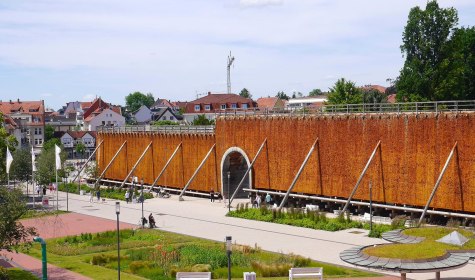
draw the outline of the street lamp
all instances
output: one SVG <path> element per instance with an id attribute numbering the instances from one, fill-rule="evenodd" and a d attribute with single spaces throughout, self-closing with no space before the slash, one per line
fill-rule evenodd
<path id="1" fill-rule="evenodd" d="M 372 218 L 373 214 L 372 209 L 372 183 L 370 179 L 369 186 L 369 191 L 370 207 L 370 235 L 372 232 L 372 228 L 373 230 L 372 223 Z"/>
<path id="2" fill-rule="evenodd" d="M 118 261 L 118 279 L 120 280 L 120 239 L 119 222 L 120 206 L 120 202 L 116 202 L 115 206 L 115 210 L 117 217 L 117 243 Z"/>
<path id="3" fill-rule="evenodd" d="M 232 237 L 230 236 L 226 236 L 226 250 L 228 261 L 228 280 L 231 280 L 231 262 L 232 244 Z"/>
<path id="4" fill-rule="evenodd" d="M 231 208 L 230 201 L 231 203 L 230 190 L 230 179 L 231 173 L 228 169 L 227 174 L 227 178 L 228 178 L 227 182 L 227 186 L 228 192 L 227 191 L 228 199 L 228 211 L 229 213 Z"/>
<path id="5" fill-rule="evenodd" d="M 68 207 L 69 202 L 68 197 L 69 192 L 68 188 L 69 189 L 68 183 L 68 179 L 66 176 L 65 181 L 65 185 L 67 196 L 67 211 L 69 211 L 69 205 Z"/>
<path id="6" fill-rule="evenodd" d="M 142 177 L 141 182 L 141 193 L 140 197 L 141 203 L 142 219 L 141 218 L 142 224 L 142 229 L 144 226 L 144 204 L 143 187 L 144 181 Z"/>

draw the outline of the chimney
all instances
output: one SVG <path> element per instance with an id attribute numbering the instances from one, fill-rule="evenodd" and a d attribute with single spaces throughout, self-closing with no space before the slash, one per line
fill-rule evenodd
<path id="1" fill-rule="evenodd" d="M 208 92 L 208 95 L 211 95 L 211 92 Z"/>
<path id="2" fill-rule="evenodd" d="M 17 97 L 17 102 L 20 103 L 20 99 L 18 98 Z"/>
<path id="3" fill-rule="evenodd" d="M 12 100 L 10 98 L 9 103 L 12 104 L 13 104 Z"/>

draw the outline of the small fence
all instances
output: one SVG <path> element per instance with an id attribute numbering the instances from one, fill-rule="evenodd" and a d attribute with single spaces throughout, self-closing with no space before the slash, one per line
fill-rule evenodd
<path id="1" fill-rule="evenodd" d="M 311 115 L 334 114 L 382 113 L 431 113 L 450 112 L 457 113 L 469 111 L 475 111 L 475 100 L 469 100 L 467 101 L 446 101 L 424 102 L 396 103 L 379 103 L 349 104 L 325 105 L 317 106 L 313 105 L 300 107 L 290 107 L 279 109 L 264 109 L 260 108 L 242 109 L 229 109 L 217 111 L 216 115 L 222 116 L 243 115 Z"/>
<path id="2" fill-rule="evenodd" d="M 210 134 L 214 134 L 215 130 L 214 125 L 202 126 L 195 126 L 173 125 L 165 125 L 161 126 L 147 125 L 134 125 L 136 126 L 112 127 L 102 127 L 98 128 L 98 131 L 103 132 L 115 133 L 126 132 L 148 132 L 171 133 L 175 133 L 179 134 L 184 133 L 186 134 L 191 133 Z"/>

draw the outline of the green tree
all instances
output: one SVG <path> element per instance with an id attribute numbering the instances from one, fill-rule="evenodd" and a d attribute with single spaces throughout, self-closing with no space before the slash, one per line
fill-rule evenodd
<path id="1" fill-rule="evenodd" d="M 36 235 L 36 230 L 31 227 L 24 227 L 19 221 L 20 217 L 27 212 L 26 202 L 22 193 L 21 190 L 17 189 L 10 190 L 6 188 L 0 188 L 0 250 L 15 251 L 22 247 L 27 247 L 31 246 L 32 236 Z"/>
<path id="2" fill-rule="evenodd" d="M 289 96 L 282 91 L 279 91 L 276 95 L 276 97 L 280 98 L 278 99 L 289 100 Z"/>
<path id="3" fill-rule="evenodd" d="M 128 112 L 133 112 L 137 110 L 143 105 L 147 106 L 148 107 L 152 106 L 154 104 L 155 100 L 152 94 L 150 93 L 144 94 L 140 92 L 135 92 L 128 95 L 127 95 L 125 99 L 126 103 L 126 108 Z"/>
<path id="4" fill-rule="evenodd" d="M 435 95 L 438 100 L 471 100 L 475 99 L 475 27 L 465 28 L 456 29 L 453 34 L 451 39 L 448 43 L 446 48 L 447 56 L 441 64 L 440 70 L 441 72 L 441 80 L 435 89 Z"/>
<path id="5" fill-rule="evenodd" d="M 28 181 L 31 176 L 32 172 L 32 167 L 31 148 L 24 148 L 18 149 L 12 153 L 14 160 L 11 166 L 11 177 L 17 180 L 22 181 Z"/>
<path id="6" fill-rule="evenodd" d="M 81 142 L 80 142 L 76 144 L 75 150 L 77 155 L 81 155 L 81 157 L 82 159 L 86 150 L 86 146 Z"/>
<path id="7" fill-rule="evenodd" d="M 458 21 L 457 11 L 453 8 L 440 8 L 436 1 L 429 1 L 426 5 L 425 11 L 418 7 L 412 8 L 409 14 L 407 23 L 404 29 L 401 50 L 406 59 L 404 65 L 396 82 L 397 92 L 397 99 L 400 101 L 414 101 L 437 100 L 436 89 L 441 81 L 442 77 L 441 64 L 447 57 L 446 49 L 450 34 L 452 33 Z"/>
<path id="8" fill-rule="evenodd" d="M 209 120 L 204 114 L 202 115 L 198 115 L 193 121 L 193 125 L 214 125 L 215 123 L 215 121 L 213 120 Z"/>
<path id="9" fill-rule="evenodd" d="M 46 126 L 45 124 L 44 134 L 45 140 L 43 141 L 48 141 L 54 137 L 54 134 L 55 130 L 53 126 L 49 124 L 47 124 Z"/>
<path id="10" fill-rule="evenodd" d="M 308 96 L 311 97 L 322 95 L 323 95 L 323 92 L 319 89 L 313 89 L 313 90 L 309 92 Z"/>
<path id="11" fill-rule="evenodd" d="M 248 99 L 252 98 L 252 96 L 249 91 L 245 88 L 243 88 L 239 94 L 241 96 L 245 98 L 250 98 Z"/>
<path id="12" fill-rule="evenodd" d="M 4 119 L 2 114 L 0 111 L 0 179 L 2 180 L 6 180 L 7 175 L 6 174 L 6 148 L 8 147 L 11 152 L 14 152 L 16 147 L 18 143 L 14 135 L 9 135 L 3 125 L 4 121 Z"/>
<path id="13" fill-rule="evenodd" d="M 387 97 L 385 93 L 381 93 L 381 92 L 375 89 L 371 89 L 367 90 L 363 90 L 362 92 L 363 96 L 363 103 L 368 103 L 366 104 L 373 103 L 373 104 L 380 103 L 387 103 Z"/>
<path id="14" fill-rule="evenodd" d="M 60 156 L 63 167 L 67 156 L 58 138 L 54 138 L 49 141 L 44 143 L 43 148 L 37 159 L 37 171 L 35 177 L 36 181 L 40 184 L 44 185 L 54 181 L 56 173 L 55 169 L 56 167 L 55 162 L 55 144 L 61 147 L 61 152 Z M 59 169 L 57 173 L 58 173 L 58 178 L 64 177 L 65 174 L 63 169 Z"/>
<path id="15" fill-rule="evenodd" d="M 354 82 L 345 80 L 344 78 L 340 78 L 335 84 L 329 91 L 328 98 L 328 104 L 357 104 L 362 102 L 362 93 L 361 89 L 357 88 Z"/>

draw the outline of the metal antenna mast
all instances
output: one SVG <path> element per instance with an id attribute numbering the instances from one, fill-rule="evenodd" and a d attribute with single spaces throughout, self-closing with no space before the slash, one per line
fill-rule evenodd
<path id="1" fill-rule="evenodd" d="M 234 58 L 231 54 L 231 51 L 228 57 L 227 72 L 227 93 L 230 94 L 231 92 L 231 85 L 230 72 L 230 68 L 234 60 Z"/>

